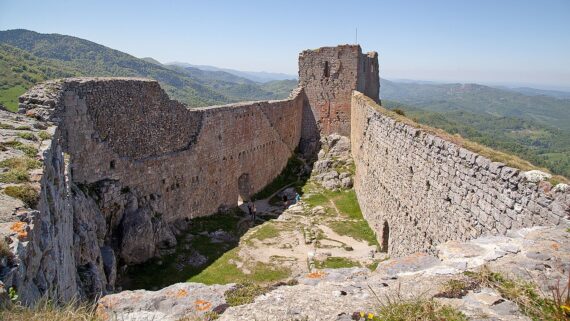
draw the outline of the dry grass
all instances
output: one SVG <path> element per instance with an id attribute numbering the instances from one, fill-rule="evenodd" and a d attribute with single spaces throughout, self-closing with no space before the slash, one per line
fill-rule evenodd
<path id="1" fill-rule="evenodd" d="M 0 310 L 0 320 L 21 321 L 103 321 L 96 317 L 94 307 L 87 305 L 74 302 L 63 306 L 58 306 L 47 300 L 42 300 L 33 307 L 25 307 L 18 304 L 13 305 L 4 310 Z"/>
<path id="2" fill-rule="evenodd" d="M 382 321 L 406 321 L 411 320 L 434 321 L 468 321 L 467 317 L 461 312 L 451 306 L 441 304 L 432 299 L 425 298 L 421 296 L 406 298 L 402 296 L 399 287 L 395 294 L 391 295 L 386 295 L 384 299 L 379 298 L 375 292 L 369 287 L 371 291 L 378 301 L 379 305 L 375 313 L 369 314 L 374 317 L 365 320 Z M 365 311 L 363 314 L 368 315 Z"/>
<path id="3" fill-rule="evenodd" d="M 4 193 L 9 196 L 17 198 L 23 201 L 27 206 L 34 209 L 37 205 L 39 197 L 39 193 L 35 188 L 28 184 L 23 184 L 25 185 L 8 186 L 4 189 Z"/>
<path id="4" fill-rule="evenodd" d="M 541 293 L 537 285 L 532 282 L 519 279 L 511 279 L 499 273 L 490 271 L 492 270 L 485 266 L 476 272 L 466 272 L 467 275 L 483 285 L 497 290 L 503 297 L 516 303 L 521 311 L 521 312 L 535 320 L 565 321 L 570 320 L 570 278 L 567 283 L 562 284 L 558 283 L 557 287 L 553 288 L 551 294 Z"/>
<path id="5" fill-rule="evenodd" d="M 29 181 L 29 170 L 41 167 L 41 163 L 38 161 L 28 157 L 17 157 L 15 158 L 11 158 L 0 162 L 0 167 L 6 168 L 8 170 L 5 172 L 0 174 L 0 182 L 7 183 L 20 183 Z"/>
<path id="6" fill-rule="evenodd" d="M 402 114 L 386 109 L 378 104 L 368 97 L 362 94 L 357 94 L 358 98 L 366 101 L 369 105 L 382 114 L 391 118 L 397 121 L 418 129 L 424 132 L 438 137 L 445 140 L 453 143 L 470 151 L 478 154 L 496 162 L 500 162 L 508 166 L 519 169 L 523 171 L 538 170 L 548 173 L 551 173 L 548 169 L 536 166 L 527 161 L 520 158 L 514 155 L 499 151 L 466 139 L 457 134 L 453 135 L 441 129 L 432 127 L 418 123 Z M 558 175 L 552 177 L 551 182 L 555 182 L 570 183 L 570 180 L 565 177 Z"/>

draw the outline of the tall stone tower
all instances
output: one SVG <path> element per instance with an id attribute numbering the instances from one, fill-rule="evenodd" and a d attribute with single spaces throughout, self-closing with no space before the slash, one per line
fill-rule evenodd
<path id="1" fill-rule="evenodd" d="M 363 54 L 359 45 L 343 45 L 335 47 L 325 47 L 314 50 L 304 50 L 299 57 L 299 85 L 305 88 L 306 98 L 303 109 L 303 123 L 300 150 L 305 153 L 311 153 L 317 150 L 320 137 L 335 133 L 346 136 L 350 136 L 351 102 L 352 91 L 356 89 L 379 103 L 379 89 L 378 56 L 376 52 Z"/>

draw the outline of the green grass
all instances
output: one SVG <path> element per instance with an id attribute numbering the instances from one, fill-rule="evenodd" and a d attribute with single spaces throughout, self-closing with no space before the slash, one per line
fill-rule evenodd
<path id="1" fill-rule="evenodd" d="M 239 283 L 248 281 L 258 283 L 276 281 L 285 279 L 290 276 L 290 269 L 260 262 L 256 262 L 248 265 L 246 261 L 244 264 L 252 274 L 246 274 L 233 263 L 239 261 L 238 248 L 234 248 L 223 255 L 217 260 L 197 275 L 190 278 L 188 282 L 197 282 L 207 284 L 218 284 Z"/>
<path id="2" fill-rule="evenodd" d="M 245 283 L 239 284 L 236 287 L 225 292 L 224 295 L 227 304 L 231 306 L 237 306 L 252 303 L 255 298 L 263 294 L 267 293 L 270 287 L 248 282 Z"/>
<path id="3" fill-rule="evenodd" d="M 30 178 L 29 175 L 29 170 L 42 167 L 39 161 L 32 159 L 28 157 L 18 157 L 4 160 L 0 162 L 0 167 L 9 169 L 6 172 L 0 173 L 0 182 L 5 183 L 19 183 L 28 182 Z"/>
<path id="4" fill-rule="evenodd" d="M 51 138 L 51 134 L 50 134 L 46 131 L 40 131 L 38 134 L 39 138 L 42 140 L 47 140 Z"/>
<path id="5" fill-rule="evenodd" d="M 377 241 L 374 233 L 371 229 L 368 224 L 365 220 L 359 220 L 355 221 L 338 221 L 329 223 L 329 225 L 337 234 L 349 236 L 357 240 L 367 241 L 371 245 L 378 245 L 378 241 Z"/>
<path id="6" fill-rule="evenodd" d="M 18 126 L 14 129 L 17 130 L 31 130 L 31 127 L 26 125 L 21 125 L 23 126 Z"/>
<path id="7" fill-rule="evenodd" d="M 349 218 L 354 219 L 364 219 L 357 199 L 356 193 L 353 189 L 349 189 L 351 190 L 337 192 L 334 194 L 332 199 L 338 209 L 341 213 Z"/>
<path id="8" fill-rule="evenodd" d="M 213 263 L 237 245 L 237 239 L 240 235 L 237 226 L 241 218 L 235 214 L 239 213 L 235 209 L 227 213 L 220 213 L 209 216 L 192 219 L 189 226 L 188 230 L 177 237 L 177 244 L 174 253 L 150 260 L 141 264 L 129 266 L 125 274 L 120 276 L 120 285 L 125 289 L 152 289 L 161 288 L 179 282 L 184 282 L 189 278 L 198 274 L 207 266 Z M 212 232 L 222 230 L 236 237 L 236 242 L 212 242 L 209 236 L 201 235 L 202 232 Z M 186 263 L 188 258 L 198 254 L 207 258 L 202 266 L 193 266 Z"/>
<path id="9" fill-rule="evenodd" d="M 256 239 L 262 241 L 266 239 L 274 238 L 279 236 L 280 234 L 280 230 L 276 227 L 274 223 L 268 222 L 262 225 L 255 231 L 251 235 L 248 239 Z"/>
<path id="10" fill-rule="evenodd" d="M 7 186 L 4 190 L 4 193 L 9 196 L 17 198 L 23 201 L 27 206 L 31 208 L 36 208 L 39 197 L 39 194 L 37 190 L 31 186 L 26 184 L 26 185 Z"/>
<path id="11" fill-rule="evenodd" d="M 9 110 L 13 112 L 18 112 L 18 97 L 22 95 L 27 89 L 27 88 L 21 85 L 16 86 L 5 89 L 0 89 L 0 104 L 3 104 Z"/>
<path id="12" fill-rule="evenodd" d="M 0 124 L 0 129 L 14 129 L 14 126 L 9 124 L 1 123 Z"/>
<path id="13" fill-rule="evenodd" d="M 22 133 L 18 133 L 18 137 L 22 138 L 23 139 L 32 141 L 36 141 L 38 140 L 36 136 L 33 133 L 29 132 L 24 132 Z"/>
<path id="14" fill-rule="evenodd" d="M 342 257 L 328 257 L 323 261 L 316 261 L 315 263 L 315 267 L 319 269 L 328 268 L 334 269 L 341 268 L 359 267 L 361 266 L 358 262 Z"/>

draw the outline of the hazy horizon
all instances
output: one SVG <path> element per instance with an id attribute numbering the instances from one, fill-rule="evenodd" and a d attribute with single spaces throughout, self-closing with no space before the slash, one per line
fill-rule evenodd
<path id="1" fill-rule="evenodd" d="M 541 89 L 570 90 L 570 43 L 567 38 L 570 22 L 565 15 L 570 9 L 569 1 L 480 1 L 473 3 L 450 1 L 404 1 L 400 2 L 368 1 L 353 5 L 344 1 L 315 1 L 307 3 L 296 1 L 266 3 L 261 1 L 171 2 L 167 4 L 149 1 L 125 2 L 100 1 L 96 3 L 65 1 L 1 1 L 0 6 L 0 29 L 27 29 L 42 33 L 58 33 L 82 38 L 140 57 L 151 57 L 163 63 L 175 61 L 247 71 L 261 71 L 297 75 L 297 54 L 305 49 L 356 42 L 354 29 L 358 28 L 358 42 L 365 51 L 379 51 L 380 76 L 387 79 L 409 79 L 421 81 L 476 83 L 512 86 L 528 86 Z"/>

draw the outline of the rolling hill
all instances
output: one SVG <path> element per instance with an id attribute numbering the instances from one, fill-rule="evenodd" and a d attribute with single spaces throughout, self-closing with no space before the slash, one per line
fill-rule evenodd
<path id="1" fill-rule="evenodd" d="M 111 76 L 144 77 L 156 79 L 171 97 L 185 103 L 191 107 L 197 107 L 248 100 L 258 100 L 283 98 L 287 96 L 269 91 L 260 84 L 222 71 L 214 72 L 203 71 L 195 68 L 191 70 L 162 65 L 152 58 L 141 59 L 87 40 L 58 34 L 44 34 L 21 29 L 17 30 L 0 31 L 0 54 L 3 58 L 0 62 L 1 81 L 0 90 L 0 102 L 12 110 L 16 109 L 15 98 L 36 82 L 49 79 L 73 76 Z"/>

